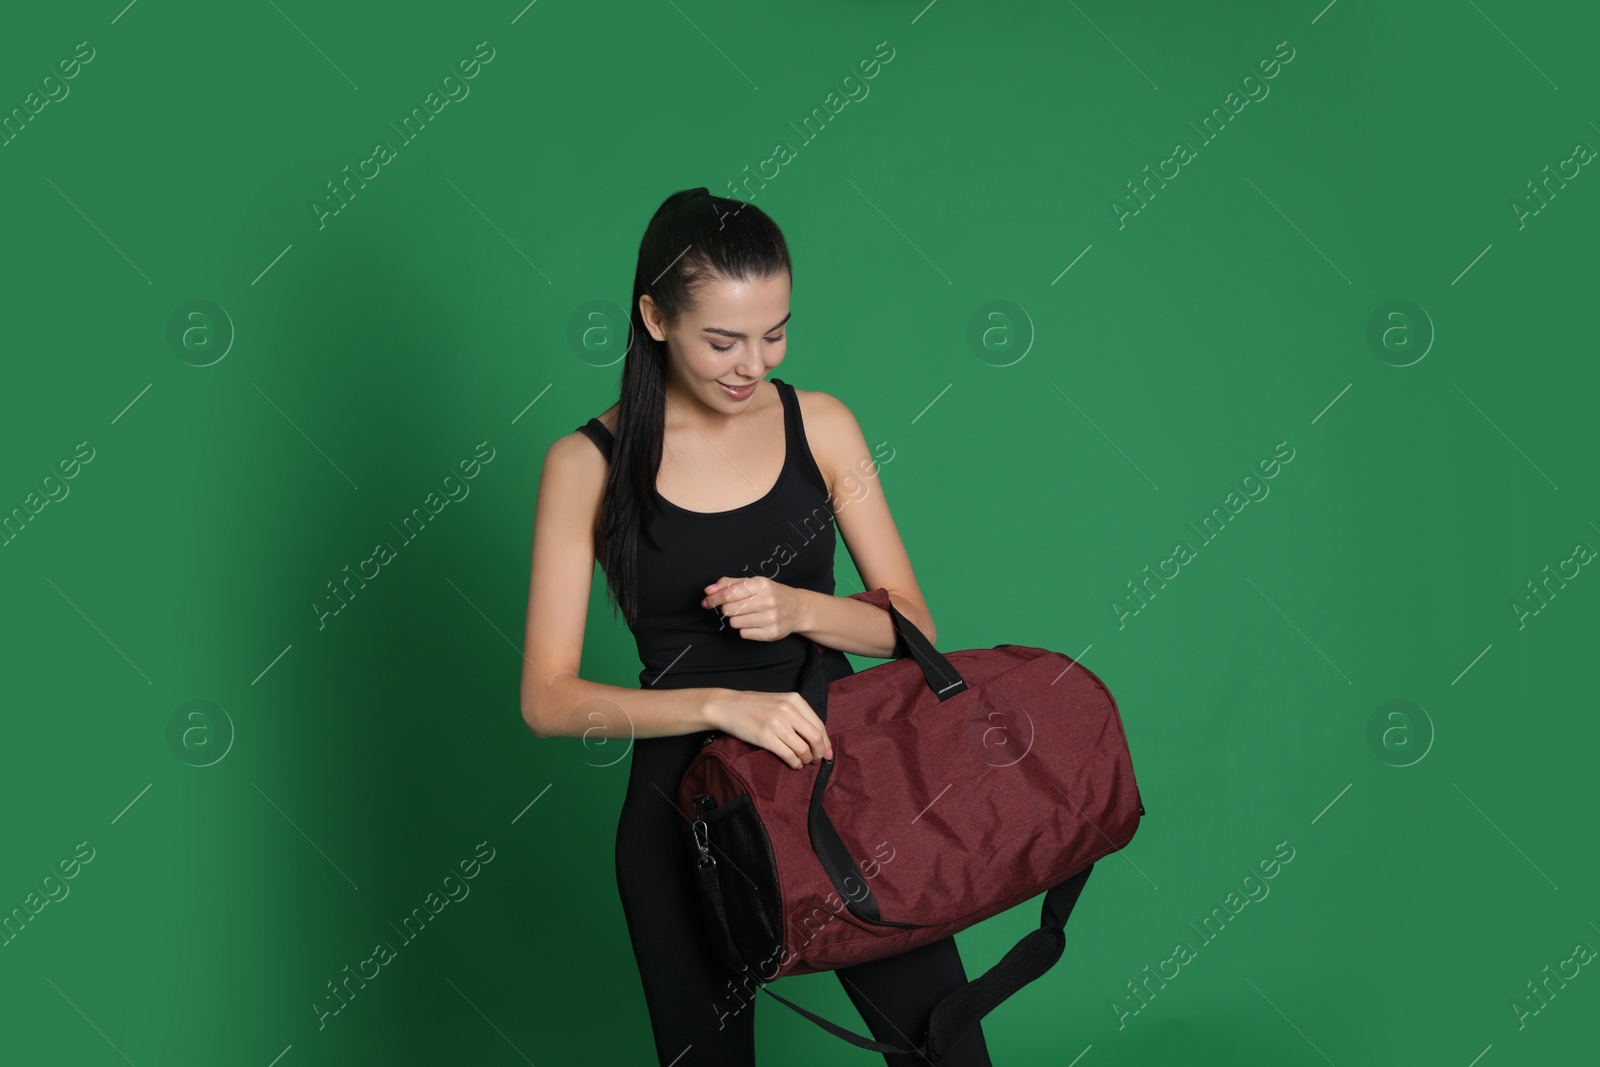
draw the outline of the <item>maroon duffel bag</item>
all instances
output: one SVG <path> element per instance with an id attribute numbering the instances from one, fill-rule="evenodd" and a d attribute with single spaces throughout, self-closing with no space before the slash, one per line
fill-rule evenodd
<path id="1" fill-rule="evenodd" d="M 918 1049 L 869 1040 L 766 990 L 772 996 L 845 1040 L 876 1052 L 917 1052 L 934 1062 L 996 1005 L 1051 968 L 1064 950 L 1064 924 L 1096 860 L 1129 844 L 1144 812 L 1120 715 L 1108 688 L 1088 668 L 1059 652 L 1012 644 L 940 654 L 880 589 L 852 595 L 888 611 L 897 633 L 895 659 L 827 683 L 820 646 L 810 640 L 798 691 L 827 726 L 834 757 L 794 769 L 765 748 L 714 732 L 688 767 L 677 796 L 689 852 L 698 874 L 710 938 L 729 967 L 760 987 L 778 977 L 837 969 L 898 954 L 950 935 L 1044 892 L 1041 924 L 986 973 L 946 997 L 934 1011 L 928 1033 Z"/>

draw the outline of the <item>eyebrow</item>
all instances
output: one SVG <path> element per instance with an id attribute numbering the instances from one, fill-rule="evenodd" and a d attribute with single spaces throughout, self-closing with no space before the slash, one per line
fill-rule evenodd
<path id="1" fill-rule="evenodd" d="M 749 339 L 747 334 L 718 327 L 708 326 L 703 328 L 703 332 L 716 334 L 737 339 Z M 792 316 L 792 311 L 779 322 L 763 333 L 769 333 L 785 325 Z"/>

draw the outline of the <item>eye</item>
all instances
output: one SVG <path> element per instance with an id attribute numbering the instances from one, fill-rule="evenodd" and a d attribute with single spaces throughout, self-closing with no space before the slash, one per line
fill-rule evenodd
<path id="1" fill-rule="evenodd" d="M 715 351 L 719 353 L 724 353 L 729 351 L 734 347 L 733 343 L 724 346 L 716 344 L 712 342 L 708 342 L 709 346 Z M 781 334 L 776 337 L 769 337 L 763 339 L 769 343 L 777 343 L 783 341 L 786 336 Z"/>

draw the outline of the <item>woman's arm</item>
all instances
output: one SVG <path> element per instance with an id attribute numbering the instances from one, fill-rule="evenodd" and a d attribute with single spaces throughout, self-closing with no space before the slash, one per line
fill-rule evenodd
<path id="1" fill-rule="evenodd" d="M 713 698 L 727 691 L 712 688 L 638 689 L 594 682 L 579 677 L 583 638 L 595 566 L 594 528 L 607 478 L 606 460 L 583 434 L 575 432 L 553 441 L 545 456 L 537 494 L 520 694 L 521 715 L 536 737 L 603 736 L 625 738 L 684 734 L 717 728 L 709 719 L 708 706 Z"/>
<path id="2" fill-rule="evenodd" d="M 809 428 L 808 440 L 829 487 L 838 532 L 843 539 L 867 589 L 885 587 L 895 608 L 936 644 L 936 629 L 885 497 L 879 471 L 853 413 L 841 401 L 827 393 L 805 390 L 796 392 L 806 400 L 803 418 Z M 863 601 L 796 588 L 800 606 L 797 631 L 825 646 L 858 655 L 887 658 L 893 654 L 895 635 L 887 612 Z"/>
<path id="3" fill-rule="evenodd" d="M 799 599 L 801 623 L 795 631 L 813 639 L 823 646 L 863 656 L 888 658 L 894 654 L 895 638 L 892 622 L 886 612 L 868 602 L 797 588 L 793 591 Z M 889 588 L 890 599 L 895 608 L 936 645 L 936 638 L 932 620 L 920 598 L 914 602 L 898 591 Z M 878 588 L 882 583 L 868 582 L 869 588 Z"/>

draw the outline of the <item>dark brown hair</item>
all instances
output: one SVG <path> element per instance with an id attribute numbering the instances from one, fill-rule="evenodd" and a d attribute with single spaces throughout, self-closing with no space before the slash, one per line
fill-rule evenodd
<path id="1" fill-rule="evenodd" d="M 666 341 L 657 341 L 644 325 L 639 298 L 648 292 L 667 325 L 674 326 L 695 304 L 695 293 L 710 280 L 759 281 L 792 270 L 787 245 L 779 228 L 767 214 L 749 203 L 711 195 L 705 186 L 673 193 L 660 205 L 646 228 L 638 253 L 630 312 L 630 336 L 621 374 L 619 404 L 607 486 L 595 531 L 595 554 L 606 576 L 614 617 L 619 606 L 630 627 L 637 621 L 637 550 L 640 533 L 649 536 L 648 522 L 658 509 L 655 486 L 663 449 L 668 351 Z"/>

